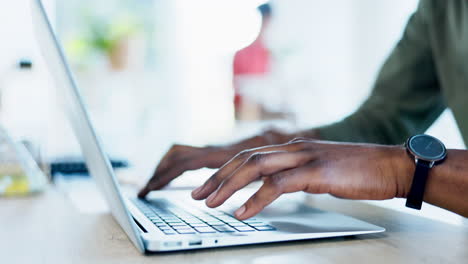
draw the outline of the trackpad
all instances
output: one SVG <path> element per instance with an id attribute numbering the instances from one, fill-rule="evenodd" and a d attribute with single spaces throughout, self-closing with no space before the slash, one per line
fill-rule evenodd
<path id="1" fill-rule="evenodd" d="M 341 215 L 312 208 L 303 205 L 296 208 L 297 210 L 288 214 L 281 214 L 283 210 L 279 209 L 274 205 L 258 215 L 258 218 L 265 219 L 266 222 L 275 227 L 279 231 L 289 233 L 318 233 L 339 232 L 362 231 L 368 224 L 352 218 Z"/>
<path id="2" fill-rule="evenodd" d="M 349 232 L 371 230 L 375 230 L 377 227 L 356 219 L 343 215 L 310 207 L 304 203 L 304 196 L 301 197 L 288 195 L 285 195 L 267 207 L 259 214 L 253 218 L 261 221 L 275 227 L 278 231 L 286 233 L 319 233 L 342 232 Z M 231 207 L 227 211 L 232 212 L 238 207 Z"/>

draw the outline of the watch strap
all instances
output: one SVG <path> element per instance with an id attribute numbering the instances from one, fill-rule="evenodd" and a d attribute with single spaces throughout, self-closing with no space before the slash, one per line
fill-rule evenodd
<path id="1" fill-rule="evenodd" d="M 416 168 L 413 179 L 410 191 L 409 192 L 406 203 L 406 206 L 415 209 L 420 210 L 422 206 L 423 199 L 429 171 L 431 167 L 430 163 L 420 160 L 416 162 Z"/>

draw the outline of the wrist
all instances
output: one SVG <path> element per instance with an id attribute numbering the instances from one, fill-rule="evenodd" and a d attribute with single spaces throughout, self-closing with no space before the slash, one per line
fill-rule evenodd
<path id="1" fill-rule="evenodd" d="M 394 174 L 397 187 L 395 198 L 407 198 L 408 194 L 410 190 L 414 173 L 416 168 L 414 159 L 409 155 L 405 146 L 395 146 L 394 148 L 393 169 L 394 167 L 393 173 Z"/>

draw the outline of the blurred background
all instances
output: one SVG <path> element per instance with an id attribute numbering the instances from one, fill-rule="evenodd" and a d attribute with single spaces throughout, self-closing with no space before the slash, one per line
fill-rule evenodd
<path id="1" fill-rule="evenodd" d="M 173 143 L 200 145 L 226 143 L 240 139 L 272 126 L 290 130 L 309 128 L 340 120 L 354 111 L 368 95 L 381 65 L 399 38 L 410 15 L 416 8 L 418 0 L 332 0 L 328 1 L 308 0 L 195 0 L 66 0 L 43 0 L 70 62 L 94 123 L 109 155 L 132 165 L 132 173 L 123 174 L 121 180 L 136 184 L 142 184 L 151 173 L 158 161 Z M 40 150 L 42 160 L 46 162 L 72 157 L 79 157 L 79 148 L 58 103 L 51 76 L 40 54 L 30 17 L 29 0 L 9 1 L 9 9 L 0 9 L 2 45 L 0 51 L 0 66 L 1 122 L 15 138 L 34 142 Z M 428 132 L 440 138 L 451 148 L 465 148 L 450 111 L 446 111 Z"/>

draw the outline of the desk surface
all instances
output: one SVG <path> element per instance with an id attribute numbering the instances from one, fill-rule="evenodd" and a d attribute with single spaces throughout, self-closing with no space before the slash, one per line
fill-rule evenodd
<path id="1" fill-rule="evenodd" d="M 2 263 L 117 263 L 195 263 L 199 264 L 210 263 L 241 263 L 245 264 L 304 263 L 466 263 L 468 256 L 468 222 L 465 218 L 463 226 L 454 226 L 359 202 L 336 199 L 328 196 L 319 196 L 312 201 L 314 207 L 340 212 L 385 227 L 387 232 L 379 234 L 365 235 L 353 237 L 315 240 L 310 241 L 228 248 L 144 256 L 137 251 L 111 216 L 107 214 L 96 215 L 80 214 L 63 194 L 51 189 L 47 193 L 27 198 L 0 199 L 0 257 Z"/>

